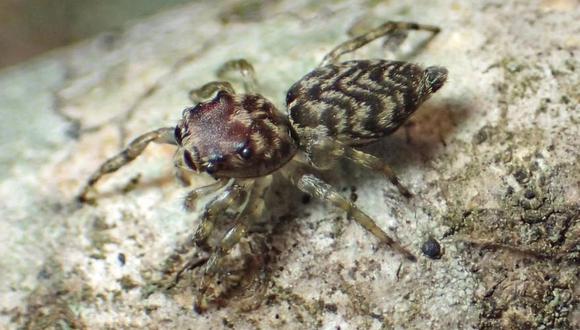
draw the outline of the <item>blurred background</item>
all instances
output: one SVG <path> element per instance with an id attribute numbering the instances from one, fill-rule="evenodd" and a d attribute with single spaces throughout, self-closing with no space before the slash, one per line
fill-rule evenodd
<path id="1" fill-rule="evenodd" d="M 128 21 L 150 15 L 172 6 L 193 1 L 191 0 L 83 0 L 0 0 L 0 69 L 15 64 L 52 49 L 60 47 L 94 35 L 100 32 L 116 28 L 121 26 Z"/>

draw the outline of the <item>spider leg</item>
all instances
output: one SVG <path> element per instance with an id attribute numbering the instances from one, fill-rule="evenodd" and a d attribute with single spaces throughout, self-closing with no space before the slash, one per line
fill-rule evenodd
<path id="1" fill-rule="evenodd" d="M 177 167 L 175 171 L 175 176 L 182 186 L 189 186 L 191 183 L 188 171 L 184 170 L 183 168 Z"/>
<path id="2" fill-rule="evenodd" d="M 174 137 L 174 127 L 165 127 L 144 134 L 138 137 L 134 140 L 121 152 L 115 156 L 109 159 L 100 166 L 98 170 L 91 175 L 78 197 L 78 201 L 85 203 L 94 201 L 94 196 L 89 196 L 95 192 L 94 186 L 102 176 L 116 171 L 133 160 L 142 153 L 151 142 L 171 144 L 175 145 L 177 144 Z"/>
<path id="3" fill-rule="evenodd" d="M 224 257 L 247 233 L 256 220 L 260 218 L 265 208 L 263 197 L 271 181 L 267 178 L 260 178 L 247 183 L 244 188 L 247 194 L 244 202 L 239 207 L 240 211 L 233 226 L 226 232 L 217 246 L 215 247 L 205 265 L 204 274 L 199 284 L 198 292 L 194 306 L 195 310 L 201 312 L 207 308 L 208 300 L 206 295 L 211 286 L 211 280 L 214 275 L 219 272 L 222 265 L 222 261 Z"/>
<path id="4" fill-rule="evenodd" d="M 236 211 L 235 220 L 239 217 L 240 213 L 239 209 L 245 205 L 249 194 L 246 190 L 246 186 L 237 184 L 235 179 L 220 180 L 212 184 L 195 189 L 188 196 L 196 196 L 205 195 L 216 192 L 225 186 L 225 188 L 220 194 L 209 201 L 204 208 L 204 211 L 201 217 L 201 221 L 195 231 L 193 239 L 189 239 L 176 250 L 176 255 L 180 260 L 180 255 L 185 254 L 195 245 L 207 251 L 209 247 L 206 242 L 207 239 L 211 234 L 214 228 L 215 221 L 227 210 L 232 208 Z M 209 257 L 190 259 L 181 266 L 170 286 L 174 285 L 184 271 L 195 268 L 206 263 Z M 186 197 L 186 204 L 188 203 Z"/>
<path id="5" fill-rule="evenodd" d="M 176 179 L 184 186 L 188 186 L 191 184 L 190 177 L 191 171 L 185 164 L 183 157 L 183 152 L 182 152 L 178 149 L 175 155 L 174 154 L 175 175 Z"/>
<path id="6" fill-rule="evenodd" d="M 343 143 L 327 138 L 321 139 L 317 139 L 312 143 L 306 146 L 306 153 L 310 161 L 316 168 L 325 169 L 332 167 L 338 158 L 343 157 L 347 158 L 354 162 L 372 170 L 383 173 L 389 180 L 392 184 L 396 186 L 400 193 L 407 198 L 414 196 L 400 181 L 400 180 L 388 164 L 379 158 L 353 148 Z"/>
<path id="7" fill-rule="evenodd" d="M 358 49 L 380 37 L 387 36 L 402 30 L 422 30 L 431 32 L 436 35 L 440 30 L 440 28 L 436 26 L 405 22 L 397 22 L 389 21 L 374 29 L 366 33 L 348 40 L 337 46 L 325 56 L 319 66 L 320 67 L 330 64 L 338 63 L 340 56 L 354 51 Z"/>
<path id="8" fill-rule="evenodd" d="M 228 180 L 226 179 L 218 179 L 217 181 L 208 185 L 200 187 L 194 189 L 188 193 L 184 200 L 184 208 L 188 211 L 194 211 L 196 203 L 198 199 L 209 195 L 217 191 L 227 185 L 228 183 L 233 182 L 233 179 Z"/>
<path id="9" fill-rule="evenodd" d="M 375 171 L 382 172 L 388 179 L 392 184 L 396 186 L 398 190 L 403 196 L 410 199 L 413 195 L 400 181 L 400 180 L 389 165 L 381 159 L 374 156 L 348 146 L 344 145 L 342 147 L 344 151 L 344 157 L 348 158 L 356 163 Z"/>
<path id="10" fill-rule="evenodd" d="M 217 74 L 221 81 L 215 81 L 207 83 L 200 87 L 189 92 L 189 98 L 194 103 L 198 103 L 209 98 L 217 91 L 223 90 L 235 95 L 235 91 L 232 85 L 226 80 L 231 73 L 237 71 L 241 76 L 244 88 L 246 93 L 255 91 L 257 86 L 257 81 L 255 71 L 253 65 L 245 59 L 237 59 L 235 60 L 231 60 L 226 62 L 219 67 Z"/>
<path id="11" fill-rule="evenodd" d="M 399 243 L 393 239 L 378 226 L 373 219 L 361 210 L 354 204 L 345 198 L 334 188 L 330 185 L 314 175 L 306 172 L 302 167 L 295 168 L 289 173 L 291 182 L 295 185 L 302 191 L 322 200 L 327 201 L 346 212 L 348 216 L 353 219 L 381 241 L 403 255 L 409 260 L 415 261 L 416 257 Z"/>
<path id="12" fill-rule="evenodd" d="M 211 234 L 215 226 L 215 221 L 229 209 L 236 211 L 235 219 L 237 220 L 247 203 L 250 196 L 249 192 L 245 186 L 236 184 L 234 179 L 230 179 L 229 184 L 226 189 L 213 199 L 205 206 L 204 211 L 201 217 L 201 221 L 196 230 L 194 236 L 194 241 L 198 247 L 207 247 L 206 241 Z"/>
<path id="13" fill-rule="evenodd" d="M 206 265 L 205 273 L 209 275 L 215 273 L 218 268 L 223 257 L 245 236 L 251 227 L 261 216 L 265 209 L 264 195 L 269 186 L 271 178 L 261 178 L 253 181 L 251 188 L 247 188 L 249 193 L 246 197 L 245 203 L 240 207 L 241 211 L 240 215 L 232 227 L 225 233 L 220 242 L 215 248 Z"/>
<path id="14" fill-rule="evenodd" d="M 235 183 L 233 179 L 217 179 L 219 180 L 209 185 L 192 190 L 185 199 L 185 208 L 190 211 L 193 210 L 196 199 L 201 196 L 205 196 L 218 191 L 228 184 L 229 185 L 219 196 L 215 197 L 207 203 L 200 223 L 196 229 L 193 239 L 189 238 L 175 249 L 173 255 L 168 258 L 168 264 L 162 272 L 169 273 L 177 272 L 173 280 L 169 281 L 168 285 L 164 285 L 167 289 L 175 285 L 179 280 L 183 272 L 203 265 L 210 258 L 206 257 L 199 257 L 195 254 L 189 257 L 184 257 L 187 261 L 183 263 L 183 256 L 188 254 L 194 246 L 201 246 L 205 251 L 205 239 L 210 235 L 213 228 L 213 222 L 216 218 L 207 218 L 213 215 L 219 216 L 221 204 L 231 191 Z M 177 263 L 181 263 L 177 271 L 175 268 Z M 205 235 L 199 233 L 204 231 L 208 233 Z M 222 212 L 227 206 L 222 208 Z"/>
<path id="15" fill-rule="evenodd" d="M 215 92 L 220 91 L 226 91 L 231 94 L 235 94 L 235 90 L 229 82 L 225 81 L 214 81 L 205 84 L 197 89 L 192 89 L 189 93 L 189 97 L 192 102 L 197 104 L 211 97 Z"/>
<path id="16" fill-rule="evenodd" d="M 229 76 L 231 72 L 237 71 L 241 75 L 244 88 L 245 92 L 248 93 L 256 91 L 257 87 L 257 80 L 255 71 L 253 66 L 250 62 L 245 59 L 235 59 L 226 62 L 219 68 L 217 74 L 220 79 L 225 79 Z"/>

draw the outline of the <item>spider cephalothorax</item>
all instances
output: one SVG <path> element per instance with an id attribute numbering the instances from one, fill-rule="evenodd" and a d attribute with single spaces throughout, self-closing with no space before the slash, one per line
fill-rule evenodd
<path id="1" fill-rule="evenodd" d="M 192 173 L 207 172 L 217 181 L 213 184 L 192 190 L 185 199 L 185 209 L 192 210 L 201 195 L 212 196 L 204 207 L 194 239 L 198 246 L 210 248 L 196 304 L 198 310 L 203 310 L 207 303 L 204 293 L 209 290 L 208 279 L 219 273 L 225 256 L 247 233 L 266 208 L 264 197 L 271 183 L 273 175 L 280 173 L 305 193 L 327 201 L 346 212 L 348 216 L 365 228 L 382 243 L 391 247 L 410 260 L 415 260 L 414 255 L 390 237 L 365 213 L 331 186 L 312 173 L 311 168 L 324 169 L 332 168 L 339 158 L 346 158 L 365 167 L 383 173 L 406 198 L 413 196 L 384 161 L 355 148 L 388 135 L 402 125 L 415 110 L 446 82 L 447 69 L 436 66 L 425 67 L 407 62 L 380 60 L 359 60 L 339 62 L 340 56 L 353 51 L 376 39 L 400 30 L 425 30 L 436 34 L 440 30 L 434 26 L 389 21 L 374 30 L 345 42 L 326 55 L 319 67 L 307 74 L 290 88 L 287 94 L 288 116 L 284 115 L 267 99 L 253 91 L 256 87 L 253 67 L 245 60 L 228 61 L 219 72 L 239 71 L 244 79 L 245 94 L 236 94 L 231 84 L 225 81 L 211 82 L 191 92 L 190 96 L 198 105 L 184 110 L 182 118 L 176 127 L 167 127 L 146 133 L 136 139 L 123 151 L 103 164 L 89 179 L 79 197 L 81 201 L 93 200 L 94 185 L 104 175 L 115 171 L 137 157 L 150 142 L 169 143 L 178 146 L 175 162 L 179 169 Z M 215 227 L 215 222 L 227 212 L 235 221 L 219 242 L 212 247 L 205 244 Z"/>
<path id="2" fill-rule="evenodd" d="M 188 168 L 199 173 L 204 171 L 215 177 L 249 178 L 267 175 L 285 165 L 294 155 L 297 149 L 296 143 L 290 133 L 290 125 L 288 119 L 279 112 L 272 103 L 259 94 L 232 94 L 227 91 L 220 91 L 212 100 L 200 103 L 183 111 L 183 117 L 175 128 L 175 140 L 181 148 L 180 156 Z"/>

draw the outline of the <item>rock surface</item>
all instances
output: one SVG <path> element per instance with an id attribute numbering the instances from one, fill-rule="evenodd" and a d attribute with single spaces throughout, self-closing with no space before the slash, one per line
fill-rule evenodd
<path id="1" fill-rule="evenodd" d="M 409 329 L 442 328 L 580 328 L 579 296 L 580 210 L 580 123 L 580 13 L 574 0 L 516 1 L 463 1 L 438 0 L 403 3 L 390 1 L 272 1 L 260 8 L 258 1 L 227 3 L 202 2 L 182 7 L 0 73 L 0 324 L 7 328 L 162 328 L 166 329 L 273 328 Z M 324 54 L 353 33 L 378 25 L 387 19 L 436 24 L 444 30 L 419 52 L 413 52 L 426 35 L 413 31 L 397 52 L 376 43 L 355 52 L 355 58 L 389 57 L 448 67 L 448 84 L 421 108 L 404 128 L 366 150 L 387 160 L 416 195 L 408 202 L 382 177 L 346 162 L 324 176 L 420 257 L 411 264 L 389 249 L 379 248 L 375 239 L 337 210 L 303 196 L 282 180 L 275 180 L 270 194 L 266 233 L 254 233 L 248 244 L 258 246 L 256 279 L 200 315 L 191 310 L 200 270 L 187 272 L 175 287 L 167 289 L 156 284 L 165 278 L 197 220 L 197 214 L 182 211 L 181 200 L 188 190 L 172 179 L 172 146 L 152 146 L 135 162 L 103 180 L 97 205 L 79 205 L 73 200 L 89 174 L 131 138 L 156 127 L 173 125 L 189 102 L 186 91 L 215 79 L 215 70 L 226 60 L 243 57 L 255 64 L 261 91 L 282 109 L 286 88 L 318 64 Z M 441 245 L 437 258 L 423 256 L 420 247 L 430 238 Z M 192 186 L 210 183 L 211 178 L 195 177 Z"/>

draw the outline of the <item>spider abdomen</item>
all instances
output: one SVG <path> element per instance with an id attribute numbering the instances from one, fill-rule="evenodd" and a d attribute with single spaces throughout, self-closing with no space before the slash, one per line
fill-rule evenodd
<path id="1" fill-rule="evenodd" d="M 286 100 L 291 123 L 299 136 L 318 135 L 326 135 L 347 144 L 356 145 L 368 143 L 393 132 L 433 93 L 444 84 L 448 71 L 440 67 L 432 67 L 424 68 L 416 64 L 396 61 L 376 60 L 358 60 L 328 65 L 313 70 L 297 82 L 289 89 Z"/>

